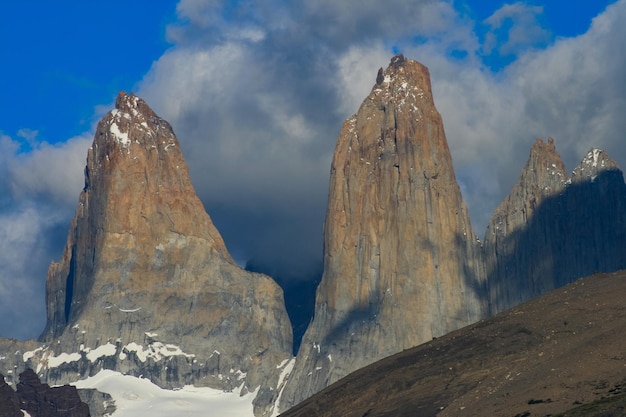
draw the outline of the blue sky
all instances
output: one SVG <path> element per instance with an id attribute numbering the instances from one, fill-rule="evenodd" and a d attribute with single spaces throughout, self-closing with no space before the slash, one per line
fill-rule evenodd
<path id="1" fill-rule="evenodd" d="M 19 137 L 17 133 L 22 128 L 38 132 L 39 139 L 53 143 L 85 132 L 100 114 L 94 111 L 96 106 L 110 103 L 119 90 L 135 88 L 155 61 L 172 45 L 166 38 L 166 26 L 176 22 L 176 1 L 128 1 L 117 0 L 96 4 L 78 1 L 51 2 L 43 0 L 18 2 L 7 2 L 0 7 L 0 53 L 4 58 L 0 88 L 7 97 L 11 97 L 11 105 L 5 107 L 0 118 L 0 129 L 6 134 Z M 527 2 L 543 8 L 538 20 L 548 32 L 550 41 L 556 38 L 580 35 L 588 29 L 592 19 L 612 1 L 573 1 Z M 483 37 L 488 27 L 482 22 L 507 3 L 499 0 L 476 1 L 455 1 L 456 9 L 475 21 L 477 35 Z M 484 58 L 484 63 L 496 72 L 514 57 L 496 55 Z M 237 12 L 231 12 L 230 19 L 236 19 Z"/>
<path id="2" fill-rule="evenodd" d="M 165 26 L 176 19 L 175 2 L 157 1 L 153 2 L 127 1 L 90 2 L 70 1 L 50 2 L 40 1 L 6 2 L 0 7 L 0 52 L 4 62 L 0 87 L 6 97 L 11 97 L 11 106 L 6 106 L 0 119 L 0 128 L 7 134 L 15 135 L 20 129 L 38 130 L 41 139 L 51 142 L 61 141 L 90 129 L 96 105 L 108 103 L 121 89 L 134 87 L 168 46 L 165 36 Z"/>
<path id="3" fill-rule="evenodd" d="M 570 171 L 592 146 L 603 147 L 619 163 L 626 164 L 625 118 L 626 102 L 626 1 L 568 1 L 532 2 L 417 0 L 315 0 L 294 3 L 283 0 L 234 1 L 214 0 L 81 2 L 77 1 L 40 1 L 4 2 L 0 7 L 0 90 L 4 95 L 0 124 L 0 337 L 36 337 L 45 324 L 44 285 L 48 262 L 59 258 L 82 184 L 84 162 L 97 120 L 110 110 L 118 90 L 134 90 L 174 127 L 191 170 L 194 186 L 234 256 L 242 264 L 251 259 L 264 262 L 270 271 L 303 279 L 310 278 L 321 258 L 321 226 L 325 210 L 330 160 L 342 121 L 356 111 L 374 82 L 378 68 L 387 65 L 394 49 L 429 66 L 436 105 L 442 114 L 456 170 L 477 234 L 481 237 L 490 214 L 511 188 L 536 137 L 552 136 Z"/>

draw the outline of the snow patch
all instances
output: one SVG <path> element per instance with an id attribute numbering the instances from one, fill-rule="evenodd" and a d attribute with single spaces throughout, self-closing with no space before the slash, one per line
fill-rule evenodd
<path id="1" fill-rule="evenodd" d="M 278 369 L 280 369 L 286 365 L 290 360 L 291 359 L 286 359 L 284 360 L 280 363 L 280 364 L 275 367 Z"/>
<path id="2" fill-rule="evenodd" d="M 279 392 L 278 396 L 274 405 L 274 408 L 272 412 L 271 417 L 278 417 L 280 410 L 280 403 L 283 392 L 286 385 L 284 382 L 289 376 L 293 370 L 295 363 L 295 358 L 285 360 L 276 368 L 283 368 L 279 377 L 277 388 Z"/>
<path id="3" fill-rule="evenodd" d="M 35 356 L 37 352 L 40 352 L 44 350 L 44 347 L 40 347 L 32 351 L 23 352 L 25 353 L 22 356 L 23 362 L 27 362 L 30 359 Z"/>
<path id="4" fill-rule="evenodd" d="M 241 387 L 233 392 L 226 392 L 209 388 L 200 388 L 192 386 L 186 386 L 179 390 L 173 391 L 162 389 L 145 379 L 125 375 L 109 370 L 102 370 L 97 375 L 71 384 L 80 389 L 96 389 L 112 396 L 117 408 L 111 417 L 168 417 L 172 416 L 207 417 L 253 417 L 253 406 L 254 392 L 241 396 Z"/>
<path id="5" fill-rule="evenodd" d="M 118 306 L 118 310 L 121 312 L 130 313 L 139 311 L 143 307 L 139 307 L 134 309 L 123 309 L 119 307 Z"/>
<path id="6" fill-rule="evenodd" d="M 87 358 L 93 363 L 101 357 L 106 356 L 114 356 L 117 350 L 116 346 L 107 341 L 108 344 L 102 345 L 95 349 L 87 351 Z"/>
<path id="7" fill-rule="evenodd" d="M 131 342 L 123 347 L 122 352 L 125 353 L 135 352 L 139 360 L 145 362 L 150 358 L 155 361 L 159 361 L 163 358 L 175 356 L 184 356 L 188 358 L 194 358 L 195 354 L 188 354 L 182 351 L 178 346 L 171 344 L 164 344 L 160 342 L 154 342 L 149 344 L 147 348 L 134 342 Z"/>
<path id="8" fill-rule="evenodd" d="M 51 356 L 47 358 L 48 368 L 54 368 L 59 366 L 65 363 L 69 363 L 78 361 L 82 358 L 80 353 L 72 353 L 70 354 L 66 353 L 62 353 L 57 356 Z"/>
<path id="9" fill-rule="evenodd" d="M 127 133 L 124 133 L 120 131 L 118 126 L 115 122 L 111 123 L 111 124 L 109 129 L 111 133 L 121 145 L 125 148 L 129 146 L 131 142 L 129 137 Z"/>

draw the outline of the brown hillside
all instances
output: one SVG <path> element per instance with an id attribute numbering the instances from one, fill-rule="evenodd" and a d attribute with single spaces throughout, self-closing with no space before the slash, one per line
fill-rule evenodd
<path id="1" fill-rule="evenodd" d="M 578 406 L 622 394 L 626 389 L 626 271 L 607 274 L 597 274 L 577 281 L 489 319 L 459 330 L 425 344 L 382 360 L 351 374 L 281 415 L 286 417 L 305 416 L 361 417 L 398 416 L 546 416 L 564 412 Z M 623 416 L 617 411 L 603 416 Z"/>

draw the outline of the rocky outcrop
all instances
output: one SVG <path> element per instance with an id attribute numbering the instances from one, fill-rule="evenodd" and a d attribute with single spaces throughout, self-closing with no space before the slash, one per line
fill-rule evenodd
<path id="1" fill-rule="evenodd" d="M 6 383 L 4 375 L 0 374 L 0 417 L 22 417 L 23 415 L 20 408 L 20 402 L 19 398 L 14 390 Z"/>
<path id="2" fill-rule="evenodd" d="M 104 368 L 149 378 L 158 385 L 169 388 L 192 384 L 230 390 L 243 386 L 242 393 L 257 390 L 257 414 L 263 414 L 272 402 L 281 369 L 276 368 L 291 357 L 292 335 L 281 288 L 268 276 L 245 271 L 235 264 L 194 190 L 177 140 L 169 124 L 154 113 L 143 100 L 131 94 L 119 93 L 115 108 L 99 122 L 93 144 L 88 153 L 84 189 L 81 194 L 61 262 L 50 265 L 47 281 L 47 325 L 40 339 L 45 345 L 24 355 L 24 359 L 50 382 L 63 383 L 78 376 L 91 375 Z"/>
<path id="3" fill-rule="evenodd" d="M 551 137 L 546 144 L 539 138 L 532 147 L 529 159 L 511 192 L 495 211 L 487 229 L 484 245 L 490 306 L 490 313 L 494 314 L 592 273 L 617 271 L 626 267 L 626 188 L 621 170 L 603 151 L 596 149 L 590 151 L 568 180 L 562 161 L 555 148 L 554 142 Z"/>
<path id="4" fill-rule="evenodd" d="M 20 376 L 20 381 L 17 385 L 17 394 L 21 402 L 21 408 L 27 412 L 32 416 L 43 417 L 87 417 L 90 415 L 88 406 L 81 401 L 76 387 L 68 385 L 59 386 L 51 388 L 48 384 L 42 384 L 36 374 L 32 369 L 26 369 Z"/>
<path id="5" fill-rule="evenodd" d="M 475 237 L 455 176 L 441 118 L 435 107 L 427 68 L 400 55 L 393 58 L 388 68 L 379 72 L 376 83 L 356 114 L 345 122 L 338 139 L 331 168 L 329 200 L 324 230 L 324 274 L 317 291 L 314 319 L 304 336 L 293 372 L 281 397 L 280 408 L 284 410 L 351 372 L 381 358 L 421 343 L 478 320 L 485 314 L 480 244 Z"/>
<path id="6" fill-rule="evenodd" d="M 90 417 L 89 406 L 81 401 L 77 390 L 74 386 L 65 385 L 51 388 L 48 384 L 42 384 L 33 369 L 27 369 L 19 375 L 20 381 L 17 385 L 17 391 L 13 390 L 5 381 L 4 375 L 0 374 L 0 417 L 21 417 L 28 414 L 34 417 Z"/>

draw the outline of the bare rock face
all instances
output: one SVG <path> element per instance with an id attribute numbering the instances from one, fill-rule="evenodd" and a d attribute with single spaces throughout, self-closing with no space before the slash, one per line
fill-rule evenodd
<path id="1" fill-rule="evenodd" d="M 19 376 L 19 381 L 16 392 L 6 383 L 4 375 L 0 374 L 0 417 L 21 417 L 26 415 L 23 411 L 34 417 L 90 417 L 90 411 L 88 405 L 82 402 L 77 389 L 73 386 L 67 385 L 51 387 L 47 384 L 42 384 L 33 369 L 25 369 Z"/>
<path id="2" fill-rule="evenodd" d="M 529 159 L 511 192 L 495 211 L 487 229 L 484 245 L 490 308 L 490 314 L 495 314 L 587 275 L 599 272 L 612 272 L 626 267 L 626 188 L 621 171 L 617 165 L 603 150 L 591 149 L 568 180 L 562 161 L 555 148 L 554 141 L 550 138 L 546 144 L 539 138 L 531 149 Z"/>
<path id="3" fill-rule="evenodd" d="M 270 278 L 261 274 L 246 272 L 235 264 L 194 190 L 177 140 L 169 124 L 154 113 L 143 100 L 131 94 L 119 93 L 115 108 L 100 121 L 93 144 L 88 153 L 85 182 L 61 262 L 50 265 L 47 281 L 47 325 L 40 339 L 46 345 L 26 357 L 49 382 L 64 382 L 69 374 L 87 376 L 105 368 L 146 377 L 163 387 L 171 388 L 191 384 L 227 389 L 258 390 L 257 412 L 261 415 L 272 401 L 280 371 L 277 366 L 291 356 L 292 335 L 281 288 Z"/>
<path id="4" fill-rule="evenodd" d="M 540 139 L 536 140 L 531 149 L 529 158 L 511 192 L 495 210 L 488 225 L 484 242 L 485 258 L 490 296 L 490 310 L 492 314 L 505 310 L 530 298 L 544 293 L 554 288 L 554 284 L 545 278 L 554 272 L 545 265 L 537 261 L 537 257 L 552 258 L 554 248 L 548 233 L 553 227 L 552 216 L 534 216 L 543 208 L 542 204 L 553 196 L 561 193 L 566 186 L 567 176 L 564 165 L 555 147 L 553 138 L 549 138 L 547 143 Z M 529 226 L 535 229 L 537 233 L 526 233 Z M 562 207 L 556 207 L 556 212 L 561 212 Z M 520 252 L 520 247 L 528 248 Z"/>
<path id="5" fill-rule="evenodd" d="M 0 417 L 14 417 L 23 416 L 20 407 L 20 400 L 15 391 L 6 383 L 4 375 L 0 374 Z"/>
<path id="6" fill-rule="evenodd" d="M 562 286 L 580 277 L 599 272 L 612 272 L 626 268 L 626 188 L 623 173 L 617 163 L 609 157 L 605 151 L 595 148 L 590 150 L 573 172 L 563 197 L 565 201 L 566 213 L 562 217 L 566 219 L 565 236 L 557 244 L 563 248 L 563 255 L 557 260 L 556 277 L 556 286 Z"/>
<path id="7" fill-rule="evenodd" d="M 304 337 L 293 372 L 281 397 L 280 407 L 283 411 L 351 372 L 384 357 L 419 344 L 480 319 L 485 314 L 480 244 L 476 239 L 454 173 L 441 118 L 434 105 L 428 69 L 420 64 L 400 55 L 393 58 L 388 68 L 379 72 L 376 84 L 356 114 L 345 122 L 338 139 L 331 169 L 329 200 L 324 231 L 324 274 L 317 293 L 314 319 Z"/>
<path id="8" fill-rule="evenodd" d="M 17 385 L 17 394 L 21 402 L 21 408 L 33 416 L 44 417 L 90 417 L 88 405 L 82 402 L 77 390 L 74 386 L 67 385 L 51 387 L 47 384 L 41 383 L 35 372 L 31 369 L 27 369 L 20 374 L 20 381 Z"/>

